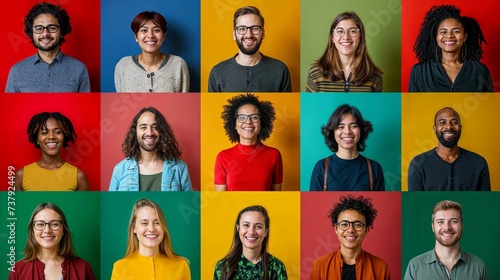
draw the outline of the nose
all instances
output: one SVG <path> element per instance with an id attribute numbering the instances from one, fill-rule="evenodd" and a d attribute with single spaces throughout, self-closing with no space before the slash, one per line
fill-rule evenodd
<path id="1" fill-rule="evenodd" d="M 146 134 L 149 135 L 152 133 L 152 129 L 151 126 L 148 126 L 146 129 Z"/>

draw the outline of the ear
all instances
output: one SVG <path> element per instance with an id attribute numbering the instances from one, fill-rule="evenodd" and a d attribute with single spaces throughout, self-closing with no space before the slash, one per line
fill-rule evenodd
<path id="1" fill-rule="evenodd" d="M 464 42 L 468 41 L 467 40 L 468 35 L 467 37 L 467 35 L 469 34 L 465 33 L 464 36 Z"/>
<path id="2" fill-rule="evenodd" d="M 266 231 L 265 238 L 268 234 L 269 230 L 267 228 Z"/>
<path id="3" fill-rule="evenodd" d="M 239 225 L 236 225 L 236 231 L 240 232 L 239 231 Z"/>
<path id="4" fill-rule="evenodd" d="M 233 29 L 232 34 L 233 40 L 237 41 L 236 40 L 236 31 L 237 30 Z"/>
<path id="5" fill-rule="evenodd" d="M 138 42 L 138 39 L 136 34 L 134 34 L 135 42 Z"/>
<path id="6" fill-rule="evenodd" d="M 431 226 L 432 232 L 435 232 L 433 223 L 431 223 Z"/>
<path id="7" fill-rule="evenodd" d="M 262 37 L 261 39 L 262 41 L 265 37 L 265 30 L 266 29 L 262 28 Z"/>

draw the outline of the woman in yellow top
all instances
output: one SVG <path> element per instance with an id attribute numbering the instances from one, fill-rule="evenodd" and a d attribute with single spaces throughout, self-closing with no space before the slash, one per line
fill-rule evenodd
<path id="1" fill-rule="evenodd" d="M 42 151 L 42 157 L 37 161 L 21 168 L 16 173 L 15 188 L 19 191 L 77 191 L 75 190 L 84 191 L 88 190 L 88 183 L 85 175 L 83 171 L 65 161 L 61 157 L 61 149 L 69 146 L 70 141 L 73 145 L 77 136 L 72 123 L 67 117 L 58 112 L 43 112 L 33 116 L 30 121 L 27 129 L 28 141 Z"/>
<path id="2" fill-rule="evenodd" d="M 187 280 L 191 280 L 190 270 L 187 259 L 178 255 L 174 252 L 165 217 L 161 208 L 154 202 L 147 199 L 140 199 L 134 205 L 129 223 L 127 247 L 125 257 L 114 263 L 111 280 L 138 279 L 166 279 Z"/>

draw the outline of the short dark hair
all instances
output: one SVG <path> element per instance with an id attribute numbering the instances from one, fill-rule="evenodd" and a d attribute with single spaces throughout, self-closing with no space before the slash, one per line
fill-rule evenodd
<path id="1" fill-rule="evenodd" d="M 453 111 L 457 115 L 459 120 L 460 120 L 460 116 L 456 110 L 450 107 L 444 107 L 437 111 L 434 117 L 434 125 L 436 125 L 436 119 L 439 113 L 444 110 L 449 110 Z"/>
<path id="2" fill-rule="evenodd" d="M 161 28 L 164 33 L 166 33 L 168 29 L 167 22 L 165 18 L 159 13 L 155 11 L 144 11 L 135 16 L 131 23 L 131 28 L 135 35 L 136 34 L 144 23 L 150 20 L 155 24 Z"/>
<path id="3" fill-rule="evenodd" d="M 338 221 L 338 218 L 341 212 L 348 210 L 354 210 L 356 211 L 365 217 L 366 223 L 367 228 L 373 228 L 373 224 L 375 219 L 377 215 L 377 210 L 373 206 L 372 199 L 361 196 L 356 198 L 350 194 L 346 196 L 340 196 L 340 202 L 335 203 L 333 207 L 329 212 L 328 216 L 331 220 L 332 226 L 335 227 L 335 225 Z"/>
<path id="4" fill-rule="evenodd" d="M 127 133 L 123 144 L 122 145 L 122 150 L 126 157 L 133 158 L 137 161 L 140 160 L 140 148 L 137 139 L 137 122 L 141 115 L 146 112 L 150 112 L 154 114 L 158 131 L 160 135 L 157 150 L 158 157 L 165 161 L 166 160 L 177 160 L 181 158 L 182 153 L 181 148 L 178 143 L 170 126 L 163 115 L 158 110 L 153 107 L 145 107 L 136 114 L 131 124 Z"/>
<path id="5" fill-rule="evenodd" d="M 244 6 L 246 7 L 239 8 L 239 9 L 235 11 L 234 16 L 233 23 L 233 27 L 236 27 L 237 21 L 237 19 L 241 16 L 249 14 L 253 14 L 259 17 L 261 24 L 262 27 L 264 27 L 264 18 L 261 14 L 259 9 L 257 7 L 251 6 Z"/>
<path id="6" fill-rule="evenodd" d="M 259 101 L 258 97 L 251 93 L 241 94 L 228 99 L 228 104 L 223 106 L 223 112 L 221 113 L 221 117 L 224 123 L 224 129 L 231 143 L 239 142 L 240 138 L 236 128 L 235 130 L 236 122 L 237 112 L 240 107 L 247 104 L 255 106 L 258 110 L 260 115 L 260 123 L 261 129 L 258 135 L 258 141 L 262 142 L 269 138 L 273 130 L 274 125 L 273 123 L 276 118 L 276 113 L 271 101 Z"/>
<path id="7" fill-rule="evenodd" d="M 28 138 L 29 143 L 31 143 L 36 147 L 34 148 L 40 149 L 40 146 L 37 142 L 38 138 L 38 134 L 40 130 L 46 128 L 46 124 L 47 120 L 51 118 L 57 121 L 61 127 L 64 136 L 63 143 L 64 148 L 68 147 L 70 142 L 74 145 L 77 136 L 72 123 L 67 117 L 62 114 L 58 112 L 43 112 L 33 116 L 30 120 L 27 130 Z"/>
<path id="8" fill-rule="evenodd" d="M 54 5 L 46 2 L 41 2 L 34 5 L 27 14 L 24 19 L 24 31 L 26 35 L 30 38 L 34 45 L 33 34 L 33 28 L 34 20 L 41 14 L 50 14 L 58 20 L 61 32 L 60 45 L 65 42 L 65 36 L 71 33 L 72 30 L 70 22 L 70 18 L 67 12 L 62 7 L 58 5 Z"/>
<path id="9" fill-rule="evenodd" d="M 343 104 L 336 108 L 330 117 L 326 125 L 321 126 L 321 132 L 325 139 L 325 143 L 331 151 L 336 152 L 338 151 L 338 144 L 335 139 L 335 131 L 340 123 L 342 118 L 346 114 L 350 114 L 356 119 L 356 123 L 360 128 L 360 138 L 357 144 L 357 151 L 364 151 L 366 147 L 365 142 L 371 132 L 373 132 L 373 127 L 371 122 L 363 119 L 360 111 L 355 107 L 348 104 Z"/>

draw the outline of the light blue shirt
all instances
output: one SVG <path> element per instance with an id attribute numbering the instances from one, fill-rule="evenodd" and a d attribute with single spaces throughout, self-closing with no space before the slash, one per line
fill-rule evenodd
<path id="1" fill-rule="evenodd" d="M 161 182 L 161 191 L 192 191 L 192 187 L 187 166 L 185 162 L 179 159 L 174 161 L 170 160 L 164 161 Z M 126 158 L 115 166 L 113 172 L 109 188 L 109 191 L 139 191 L 139 167 L 137 161 L 132 158 Z"/>

